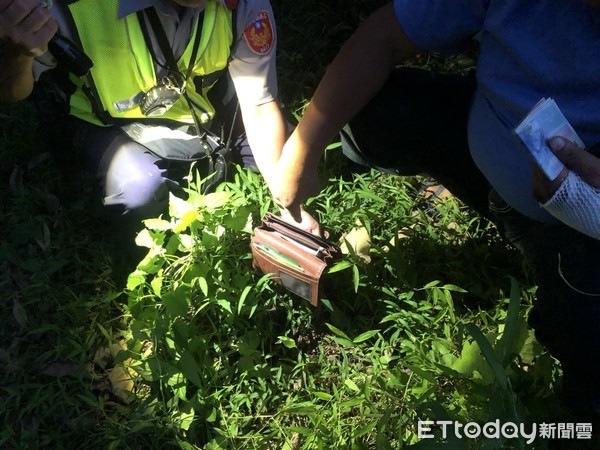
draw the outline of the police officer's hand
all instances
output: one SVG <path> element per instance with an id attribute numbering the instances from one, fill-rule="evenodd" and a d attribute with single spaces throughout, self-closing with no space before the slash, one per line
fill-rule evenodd
<path id="1" fill-rule="evenodd" d="M 575 144 L 567 139 L 562 137 L 553 137 L 548 141 L 548 145 L 552 151 L 566 166 L 557 177 L 555 180 L 548 180 L 543 173 L 538 167 L 534 167 L 533 184 L 533 195 L 539 202 L 544 203 L 548 201 L 560 186 L 571 170 L 578 174 L 586 183 L 595 188 L 600 188 L 600 158 L 596 157 L 594 153 L 597 146 L 592 147 L 589 151 L 583 150 Z"/>
<path id="2" fill-rule="evenodd" d="M 287 161 L 280 160 L 275 176 L 269 176 L 269 187 L 276 203 L 279 206 L 282 218 L 292 224 L 308 232 L 317 236 L 321 236 L 321 230 L 318 222 L 306 211 L 302 205 L 303 200 L 318 194 L 320 189 L 320 185 L 317 174 L 310 170 L 300 171 L 296 170 L 294 166 L 287 167 Z"/>
<path id="3" fill-rule="evenodd" d="M 287 222 L 297 227 L 314 235 L 321 237 L 322 233 L 319 223 L 301 206 L 299 206 L 297 214 L 292 215 L 292 211 L 282 208 L 280 211 L 281 218 Z"/>
<path id="4" fill-rule="evenodd" d="M 12 44 L 11 50 L 29 56 L 34 57 L 39 56 L 47 51 L 47 44 L 58 29 L 58 25 L 46 8 L 40 6 L 39 0 L 0 0 L 0 37 L 6 45 L 7 41 Z"/>
<path id="5" fill-rule="evenodd" d="M 272 194 L 276 203 L 280 208 L 282 213 L 282 218 L 311 233 L 320 236 L 321 232 L 318 222 L 304 210 L 302 203 L 308 198 L 317 195 L 320 189 L 320 185 L 316 170 L 298 170 L 297 166 L 282 158 L 277 166 L 274 174 L 269 176 L 268 183 Z"/>

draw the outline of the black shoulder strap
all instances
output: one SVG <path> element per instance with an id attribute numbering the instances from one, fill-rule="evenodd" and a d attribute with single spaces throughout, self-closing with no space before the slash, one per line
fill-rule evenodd
<path id="1" fill-rule="evenodd" d="M 151 26 L 158 43 L 165 58 L 168 70 L 175 73 L 179 71 L 173 52 L 159 18 L 155 8 L 151 7 L 146 9 L 142 12 L 138 13 L 138 19 L 148 48 L 155 62 L 157 62 L 156 56 L 152 47 L 152 43 L 144 20 L 143 13 L 145 13 Z M 196 33 L 192 51 L 185 79 L 188 79 L 195 65 L 202 33 L 202 27 L 203 23 L 204 11 L 202 11 L 198 17 L 197 22 Z"/>
<path id="2" fill-rule="evenodd" d="M 238 9 L 236 6 L 236 8 L 232 10 L 232 48 L 236 42 L 237 38 L 237 13 Z"/>
<path id="3" fill-rule="evenodd" d="M 102 104 L 96 85 L 90 72 L 86 76 L 87 86 L 85 85 L 81 88 L 90 101 L 93 113 L 106 125 L 109 125 L 113 123 L 111 116 Z M 69 33 L 76 44 L 83 48 L 78 30 L 74 19 L 68 5 L 75 3 L 80 0 L 60 0 L 55 3 L 58 9 L 65 20 L 69 29 Z"/>

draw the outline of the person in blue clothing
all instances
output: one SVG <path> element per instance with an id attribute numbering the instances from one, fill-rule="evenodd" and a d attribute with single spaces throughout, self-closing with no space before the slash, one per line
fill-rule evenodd
<path id="1" fill-rule="evenodd" d="M 495 222 L 505 237 L 521 250 L 533 269 L 538 287 L 535 304 L 529 318 L 538 339 L 562 363 L 563 375 L 562 395 L 566 404 L 583 417 L 600 413 L 600 391 L 596 371 L 600 364 L 600 250 L 600 159 L 594 154 L 600 139 L 600 1 L 552 0 L 527 1 L 509 0 L 393 0 L 370 16 L 348 40 L 328 69 L 296 130 L 285 144 L 271 188 L 276 202 L 290 212 L 298 225 L 310 230 L 300 215 L 300 204 L 318 191 L 317 164 L 326 146 L 341 129 L 345 154 L 355 162 L 405 175 L 426 173 L 434 177 L 467 204 Z M 533 163 L 513 130 L 540 98 L 553 98 L 586 146 L 583 150 L 561 136 L 550 137 L 547 144 L 566 167 L 555 180 L 548 180 Z M 438 74 L 400 67 L 403 62 L 426 50 L 456 55 L 477 39 L 479 52 L 475 72 L 465 76 Z"/>

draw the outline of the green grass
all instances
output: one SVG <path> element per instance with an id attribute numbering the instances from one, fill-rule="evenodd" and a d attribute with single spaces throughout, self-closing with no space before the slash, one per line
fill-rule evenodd
<path id="1" fill-rule="evenodd" d="M 524 322 L 536 292 L 518 253 L 500 240 L 492 226 L 452 199 L 438 204 L 436 220 L 416 207 L 422 199 L 416 191 L 421 180 L 371 173 L 341 178 L 338 173 L 343 164 L 337 149 L 328 150 L 322 169 L 326 189 L 308 205 L 335 240 L 359 225 L 367 230 L 371 241 L 368 255 L 349 254 L 323 279 L 325 299 L 316 310 L 251 269 L 250 230 L 273 205 L 261 177 L 242 171 L 215 195 L 200 196 L 195 178 L 183 199 L 172 199 L 170 221 L 149 221 L 130 249 L 113 236 L 114 226 L 103 217 L 92 180 L 75 166 L 65 173 L 45 152 L 44 142 L 35 134 L 36 118 L 31 103 L 0 106 L 0 318 L 0 448 L 15 448 L 398 449 L 417 443 L 417 420 L 450 418 L 460 422 L 501 420 L 518 422 L 569 421 L 551 390 L 560 382 L 560 366 L 537 344 Z M 331 58 L 352 29 L 381 1 L 348 2 L 274 1 L 280 36 L 280 76 L 283 103 L 289 116 L 298 115 Z M 446 442 L 449 448 L 530 448 L 523 441 Z M 434 56 L 417 64 L 447 64 Z"/>

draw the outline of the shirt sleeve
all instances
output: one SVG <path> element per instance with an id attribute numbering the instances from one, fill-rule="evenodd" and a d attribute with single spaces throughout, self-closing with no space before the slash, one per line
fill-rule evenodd
<path id="1" fill-rule="evenodd" d="M 466 45 L 483 27 L 486 14 L 490 0 L 394 0 L 394 6 L 396 17 L 402 28 L 413 44 L 424 50 L 449 54 L 458 53 L 464 49 Z"/>
<path id="2" fill-rule="evenodd" d="M 268 0 L 241 0 L 238 5 L 235 42 L 232 49 L 229 70 L 233 80 L 238 98 L 242 105 L 251 105 L 255 106 L 269 102 L 277 98 L 278 92 L 276 69 L 276 49 L 277 39 L 275 22 L 271 5 Z"/>

